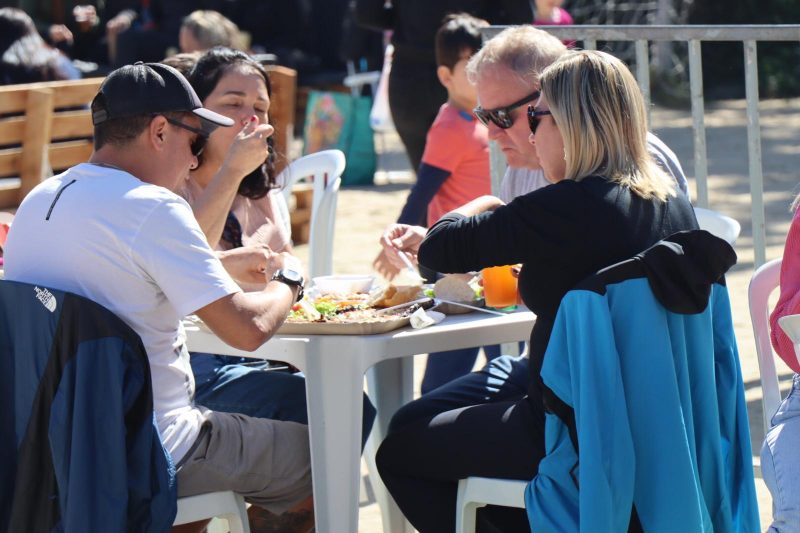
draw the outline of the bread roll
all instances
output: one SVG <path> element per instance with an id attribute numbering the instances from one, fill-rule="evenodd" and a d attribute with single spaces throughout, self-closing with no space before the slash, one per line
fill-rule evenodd
<path id="1" fill-rule="evenodd" d="M 382 292 L 377 294 L 370 303 L 373 307 L 382 308 L 403 304 L 420 298 L 421 286 L 417 285 L 396 286 L 392 284 L 388 284 Z"/>
<path id="2" fill-rule="evenodd" d="M 475 292 L 472 288 L 469 283 L 473 276 L 469 274 L 448 274 L 437 281 L 434 285 L 434 293 L 437 298 L 450 301 L 469 303 L 475 301 Z"/>

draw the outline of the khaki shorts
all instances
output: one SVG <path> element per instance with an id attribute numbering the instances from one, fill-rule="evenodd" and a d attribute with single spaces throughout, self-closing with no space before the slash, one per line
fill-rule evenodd
<path id="1" fill-rule="evenodd" d="M 249 502 L 279 515 L 312 495 L 312 486 L 308 426 L 298 423 L 250 417 L 241 414 L 206 411 L 207 417 L 197 441 L 182 460 L 177 472 L 177 490 L 180 497 L 225 490 L 231 490 L 241 495 Z"/>

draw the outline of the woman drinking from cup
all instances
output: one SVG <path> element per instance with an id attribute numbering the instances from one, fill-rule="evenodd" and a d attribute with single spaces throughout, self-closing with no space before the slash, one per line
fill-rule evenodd
<path id="1" fill-rule="evenodd" d="M 647 122 L 643 99 L 634 78 L 624 64 L 609 54 L 593 51 L 568 52 L 542 73 L 540 99 L 528 109 L 530 137 L 550 186 L 517 198 L 507 205 L 495 197 L 483 196 L 442 217 L 429 231 L 419 250 L 419 262 L 439 272 L 466 272 L 489 267 L 522 263 L 518 284 L 522 300 L 538 316 L 530 338 L 531 377 L 527 396 L 519 401 L 479 405 L 451 411 L 401 427 L 385 438 L 376 459 L 382 478 L 407 518 L 421 532 L 454 530 L 457 480 L 472 476 L 532 480 L 544 453 L 544 412 L 539 374 L 556 312 L 563 296 L 580 281 L 602 268 L 631 257 L 673 233 L 698 227 L 688 200 L 648 154 L 646 143 Z M 503 531 L 525 531 L 528 527 L 525 511 L 489 506 L 479 513 L 479 520 Z"/>

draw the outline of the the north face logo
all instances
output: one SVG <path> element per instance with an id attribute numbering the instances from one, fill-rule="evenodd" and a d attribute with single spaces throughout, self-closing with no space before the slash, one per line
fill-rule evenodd
<path id="1" fill-rule="evenodd" d="M 34 287 L 38 300 L 51 312 L 55 312 L 57 305 L 57 301 L 55 297 L 49 290 L 45 289 L 41 289 L 38 287 Z"/>

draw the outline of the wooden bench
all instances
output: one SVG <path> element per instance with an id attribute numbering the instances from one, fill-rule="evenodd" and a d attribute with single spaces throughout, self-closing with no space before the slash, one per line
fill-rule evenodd
<path id="1" fill-rule="evenodd" d="M 264 66 L 269 75 L 272 91 L 269 119 L 275 130 L 275 148 L 277 152 L 276 170 L 278 173 L 283 170 L 290 160 L 290 151 L 294 136 L 295 110 L 297 95 L 297 71 L 286 67 L 277 65 Z"/>
<path id="2" fill-rule="evenodd" d="M 93 150 L 92 142 L 93 130 L 90 111 L 88 105 L 96 94 L 103 78 L 23 84 L 0 87 L 0 146 L 7 147 L 0 150 L 0 178 L 19 178 L 19 182 L 8 180 L 0 181 L 0 209 L 17 207 L 27 193 L 44 179 L 57 172 L 88 160 Z"/>
<path id="3" fill-rule="evenodd" d="M 93 149 L 92 141 L 93 129 L 89 104 L 97 92 L 103 78 L 13 85 L 0 87 L 0 210 L 16 207 L 30 190 L 47 177 L 89 159 Z M 297 72 L 287 67 L 274 65 L 267 67 L 273 91 L 270 118 L 275 130 L 276 149 L 278 154 L 277 169 L 279 173 L 288 163 L 294 132 L 297 79 Z M 2 178 L 18 178 L 19 182 Z"/>

